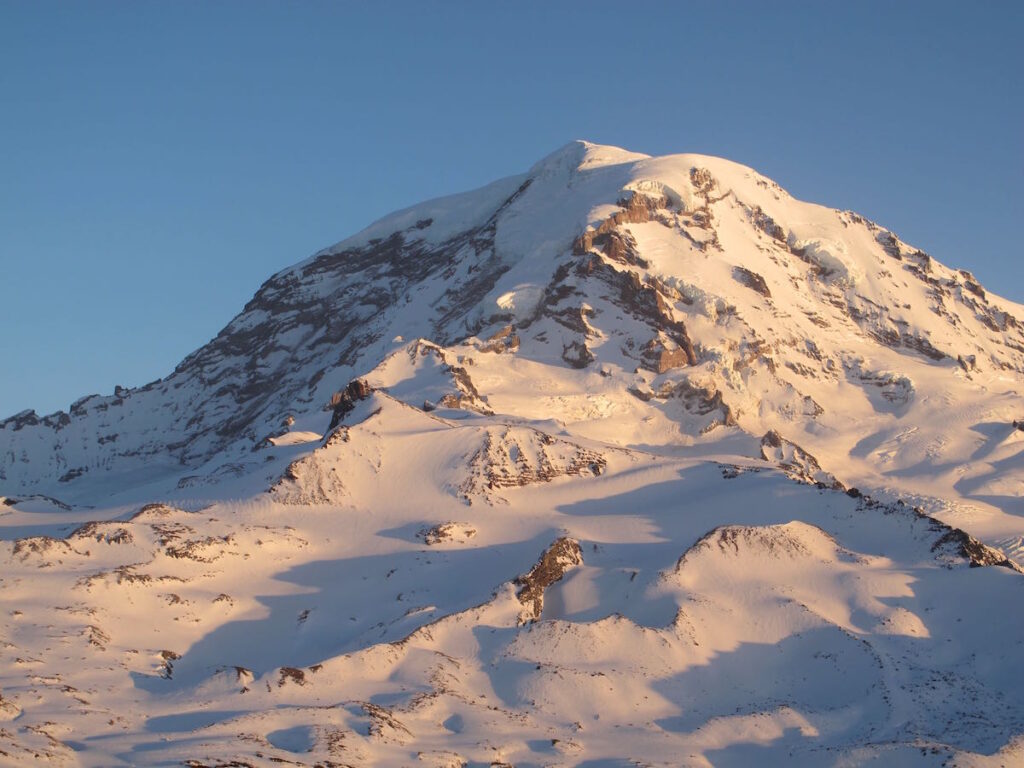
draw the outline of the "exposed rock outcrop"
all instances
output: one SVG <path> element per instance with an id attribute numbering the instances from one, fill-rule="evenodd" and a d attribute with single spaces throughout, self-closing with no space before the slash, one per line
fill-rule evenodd
<path id="1" fill-rule="evenodd" d="M 1024 573 L 1024 570 L 998 550 L 984 544 L 960 529 L 944 526 L 947 530 L 938 538 L 932 546 L 932 552 L 938 552 L 951 549 L 954 553 L 968 561 L 971 567 L 996 566 L 1008 568 L 1019 573 Z"/>
<path id="2" fill-rule="evenodd" d="M 589 229 L 576 238 L 573 244 L 573 254 L 578 255 L 585 255 L 595 248 L 613 261 L 647 268 L 648 262 L 640 257 L 634 240 L 626 233 L 618 231 L 621 226 L 627 224 L 644 223 L 654 220 L 666 221 L 665 217 L 659 217 L 659 211 L 669 208 L 670 202 L 666 196 L 652 197 L 633 191 L 629 196 L 618 201 L 621 210 L 614 213 L 603 221 L 595 229 Z"/>
<path id="3" fill-rule="evenodd" d="M 528 573 L 517 578 L 515 582 L 519 588 L 517 596 L 523 608 L 519 615 L 520 624 L 539 620 L 543 611 L 545 590 L 553 584 L 561 580 L 567 571 L 583 563 L 582 551 L 577 540 L 567 537 L 559 537 L 544 552 L 537 563 Z"/>
<path id="4" fill-rule="evenodd" d="M 588 348 L 586 344 L 578 341 L 574 341 L 563 347 L 562 359 L 573 368 L 581 369 L 586 367 L 593 362 L 595 358 Z"/>
<path id="5" fill-rule="evenodd" d="M 761 445 L 762 458 L 778 465 L 790 476 L 800 481 L 844 491 L 846 487 L 830 473 L 823 470 L 815 457 L 796 444 L 784 438 L 774 429 L 762 436 Z"/>
<path id="6" fill-rule="evenodd" d="M 363 379 L 354 379 L 344 389 L 334 394 L 327 408 L 332 411 L 331 419 L 328 430 L 334 430 L 348 414 L 354 409 L 357 402 L 367 399 L 373 391 L 372 387 Z"/>
<path id="7" fill-rule="evenodd" d="M 743 267 L 738 266 L 734 268 L 733 274 L 737 281 L 758 293 L 767 298 L 771 298 L 771 293 L 763 277 L 756 273 Z"/>
<path id="8" fill-rule="evenodd" d="M 442 523 L 420 530 L 417 535 L 426 545 L 431 546 L 446 543 L 464 543 L 478 534 L 476 528 L 468 523 L 451 521 L 451 522 Z"/>
<path id="9" fill-rule="evenodd" d="M 681 402 L 686 412 L 692 415 L 709 417 L 700 427 L 700 433 L 707 433 L 720 426 L 736 426 L 738 422 L 732 409 L 725 401 L 721 392 L 708 383 L 701 383 L 686 377 L 677 382 L 667 382 L 658 392 L 647 395 L 647 399 L 653 397 L 663 400 L 677 399 Z M 644 392 L 633 391 L 634 395 L 644 400 Z"/>
<path id="10" fill-rule="evenodd" d="M 483 352 L 504 353 L 508 352 L 513 353 L 519 349 L 520 345 L 520 338 L 515 332 L 515 328 L 511 325 L 507 325 L 490 336 L 485 343 L 481 343 L 477 345 L 478 351 Z"/>
<path id="11" fill-rule="evenodd" d="M 689 355 L 686 349 L 680 347 L 663 333 L 646 343 L 641 350 L 644 365 L 656 373 L 661 374 L 676 368 L 681 368 L 691 364 Z"/>
<path id="12" fill-rule="evenodd" d="M 607 459 L 598 452 L 531 428 L 521 427 L 489 428 L 483 434 L 483 444 L 469 459 L 469 475 L 459 486 L 458 495 L 471 504 L 474 498 L 482 498 L 490 502 L 499 501 L 502 489 L 552 481 L 558 477 L 573 476 L 591 477 L 601 475 L 607 465 Z"/>

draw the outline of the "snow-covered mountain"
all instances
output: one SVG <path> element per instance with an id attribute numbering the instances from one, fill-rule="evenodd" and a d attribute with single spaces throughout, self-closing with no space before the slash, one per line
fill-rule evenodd
<path id="1" fill-rule="evenodd" d="M 1024 307 L 990 294 L 967 272 L 950 269 L 863 217 L 795 200 L 771 180 L 730 161 L 698 155 L 655 157 L 574 141 L 519 176 L 402 211 L 270 278 L 226 329 L 159 382 L 78 400 L 66 414 L 21 413 L 0 423 L 0 580 L 4 652 L 0 658 L 0 764 L 47 760 L 55 764 L 550 765 L 910 764 L 1008 765 L 1024 761 L 1024 619 L 1019 610 L 1024 521 Z"/>

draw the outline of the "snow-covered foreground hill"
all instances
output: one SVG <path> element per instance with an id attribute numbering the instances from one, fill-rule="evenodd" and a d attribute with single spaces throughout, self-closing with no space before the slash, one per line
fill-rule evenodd
<path id="1" fill-rule="evenodd" d="M 577 141 L 520 176 L 401 212 L 271 278 L 229 326 L 161 382 L 77 401 L 66 414 L 20 413 L 0 425 L 0 764 L 405 766 L 1024 765 L 1024 538 L 1024 307 L 991 295 L 968 273 L 949 269 L 858 215 L 799 202 L 749 168 L 693 154 L 653 158 Z"/>

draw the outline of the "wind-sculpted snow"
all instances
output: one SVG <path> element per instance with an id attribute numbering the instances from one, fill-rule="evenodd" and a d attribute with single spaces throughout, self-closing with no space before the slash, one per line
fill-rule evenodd
<path id="1" fill-rule="evenodd" d="M 406 209 L 272 277 L 228 326 L 158 383 L 77 401 L 66 414 L 19 413 L 0 425 L 0 765 L 650 766 L 901 764 L 983 766 L 1024 762 L 1024 619 L 1019 609 L 1024 531 L 1024 310 L 855 214 L 803 203 L 749 168 L 698 154 L 654 158 L 577 141 L 539 162 L 524 175 Z"/>

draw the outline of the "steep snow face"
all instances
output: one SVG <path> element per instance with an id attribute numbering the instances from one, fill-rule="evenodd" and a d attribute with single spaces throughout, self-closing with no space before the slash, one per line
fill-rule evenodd
<path id="1" fill-rule="evenodd" d="M 574 141 L 517 177 L 406 209 L 272 277 L 229 325 L 161 382 L 77 401 L 66 414 L 21 413 L 0 423 L 0 597 L 5 648 L 0 672 L 0 760 L 47 759 L 56 764 L 244 764 L 267 760 L 350 765 L 568 765 L 911 762 L 979 765 L 1020 760 L 1024 719 L 1018 563 L 1024 554 L 1024 308 L 988 293 L 969 273 L 952 270 L 858 215 L 798 201 L 748 167 L 702 155 L 651 156 Z"/>

